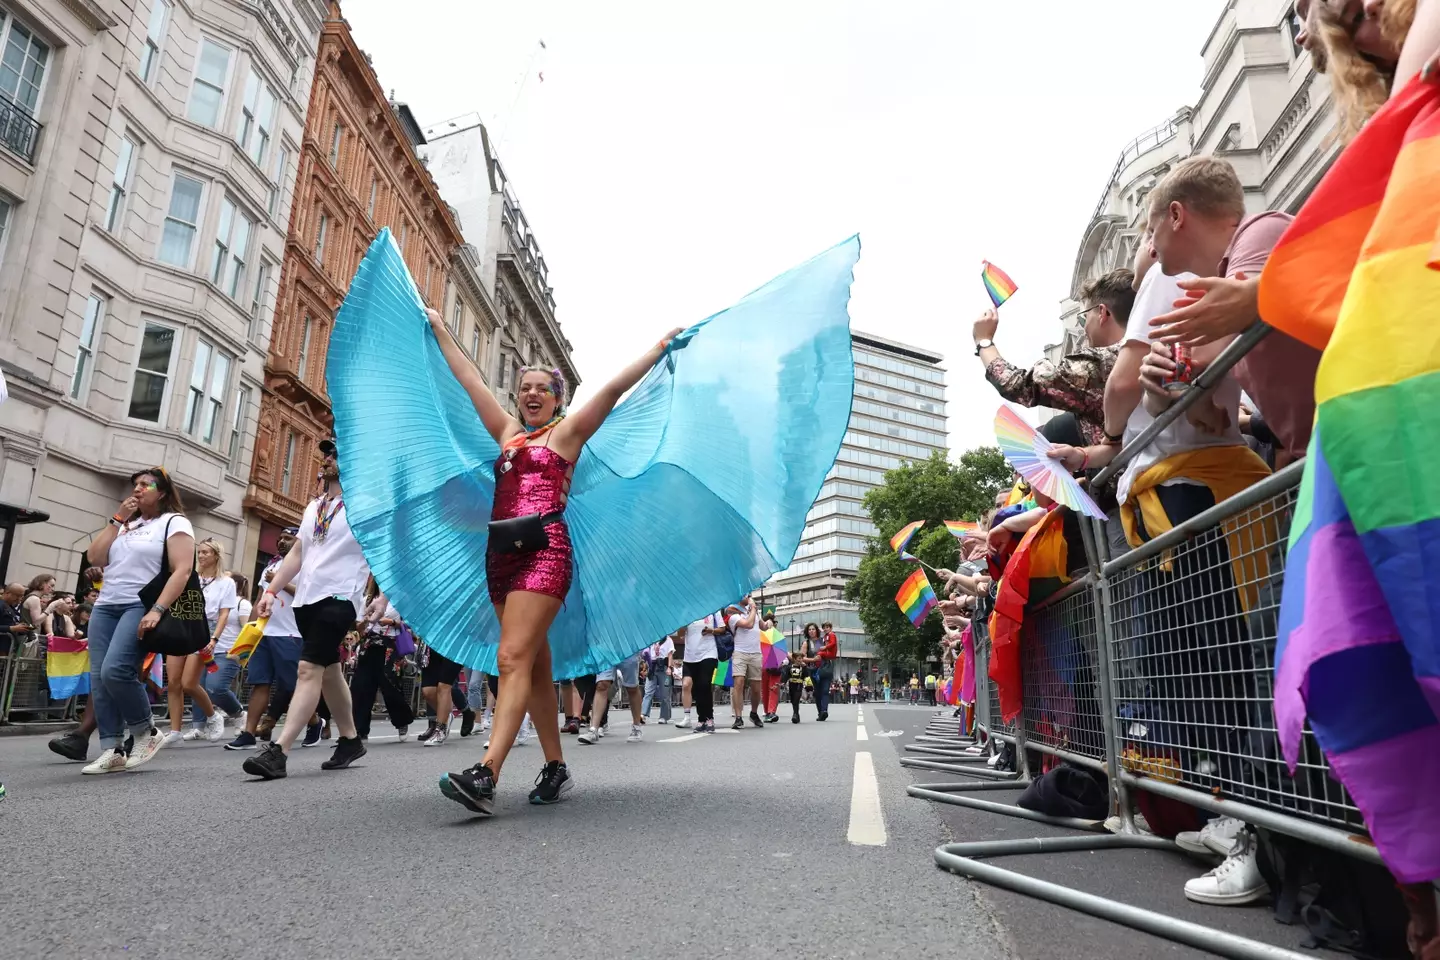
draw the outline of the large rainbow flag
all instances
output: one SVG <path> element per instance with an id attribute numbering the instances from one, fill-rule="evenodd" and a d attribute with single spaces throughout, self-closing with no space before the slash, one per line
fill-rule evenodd
<path id="1" fill-rule="evenodd" d="M 1316 378 L 1317 418 L 1292 528 L 1276 655 L 1276 715 L 1284 754 L 1294 770 L 1307 717 L 1335 773 L 1353 796 L 1387 865 L 1402 883 L 1440 878 L 1440 623 L 1440 380 L 1440 107 L 1440 87 L 1416 82 L 1396 94 L 1339 158 L 1275 249 L 1262 275 L 1260 313 L 1268 323 L 1325 350 Z"/>
<path id="2" fill-rule="evenodd" d="M 91 666 L 87 640 L 53 636 L 48 639 L 46 659 L 46 671 L 50 700 L 67 699 L 72 696 L 89 694 L 91 686 Z"/>

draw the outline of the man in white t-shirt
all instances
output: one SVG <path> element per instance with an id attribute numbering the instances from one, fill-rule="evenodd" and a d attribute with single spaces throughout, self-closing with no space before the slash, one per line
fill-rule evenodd
<path id="1" fill-rule="evenodd" d="M 275 572 L 254 611 L 259 618 L 271 615 L 279 592 L 295 581 L 294 613 L 302 641 L 296 689 L 289 706 L 284 730 L 274 743 L 242 764 L 246 773 L 269 780 L 286 777 L 286 759 L 319 702 L 322 690 L 340 735 L 331 758 L 321 765 L 325 770 L 342 769 L 367 753 L 355 727 L 351 697 L 340 666 L 340 651 L 346 635 L 365 617 L 363 597 L 371 571 L 348 523 L 333 440 L 326 439 L 319 446 L 322 458 L 321 476 L 326 486 L 326 493 L 306 507 L 295 543 Z M 372 602 L 372 609 L 382 612 L 387 602 L 382 592 Z"/>
<path id="2" fill-rule="evenodd" d="M 652 704 L 658 702 L 660 707 L 660 724 L 668 724 L 671 718 L 672 708 L 671 665 L 675 648 L 674 638 L 668 636 L 647 649 L 645 659 L 647 665 L 646 690 L 642 706 L 642 715 L 648 720 Z"/>
<path id="3" fill-rule="evenodd" d="M 744 729 L 743 712 L 744 689 L 748 681 L 751 693 L 751 709 L 749 715 L 753 727 L 764 729 L 758 710 L 764 700 L 763 685 L 763 663 L 761 649 L 761 630 L 759 613 L 752 598 L 747 595 L 742 601 L 743 608 L 734 606 L 727 608 L 727 623 L 734 638 L 734 651 L 732 655 L 732 684 L 731 699 L 734 718 L 731 730 Z"/>
<path id="4" fill-rule="evenodd" d="M 302 643 L 293 608 L 295 586 L 291 584 L 276 592 L 261 639 L 250 656 L 246 669 L 247 680 L 252 686 L 243 730 L 225 747 L 229 750 L 246 750 L 256 746 L 266 717 L 272 726 L 285 711 L 294 692 Z M 262 572 L 259 587 L 262 594 L 270 589 L 275 573 L 294 545 L 299 528 L 290 526 L 277 537 L 275 555 Z"/>
<path id="5" fill-rule="evenodd" d="M 719 614 L 711 614 L 685 627 L 682 654 L 682 701 L 684 716 L 675 726 L 685 728 L 691 727 L 692 699 L 698 714 L 698 732 L 714 733 L 713 698 L 713 679 L 718 660 L 718 654 L 715 634 L 723 629 Z"/>

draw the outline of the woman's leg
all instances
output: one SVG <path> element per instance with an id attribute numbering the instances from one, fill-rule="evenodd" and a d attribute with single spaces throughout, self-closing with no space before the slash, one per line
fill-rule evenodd
<path id="1" fill-rule="evenodd" d="M 548 630 L 561 606 L 560 599 L 527 591 L 516 591 L 507 595 L 504 605 L 497 605 L 497 615 L 502 626 L 497 660 L 499 679 L 490 743 L 482 761 L 488 767 L 498 783 L 500 771 L 520 728 L 531 698 L 535 664 L 542 648 L 547 648 L 546 662 L 548 662 Z M 544 685 L 551 685 L 548 674 Z M 558 744 L 558 729 L 554 738 Z"/>
<path id="2" fill-rule="evenodd" d="M 172 732 L 180 732 L 183 725 L 185 692 L 183 679 L 185 662 L 187 658 L 179 656 L 165 656 L 166 695 L 169 715 L 169 724 Z M 202 721 L 192 716 L 195 724 L 199 725 Z M 198 711 L 198 704 L 194 709 Z"/>
<path id="3" fill-rule="evenodd" d="M 222 654 L 217 657 L 218 669 L 215 673 L 207 676 L 204 684 L 207 693 L 214 704 L 228 716 L 237 717 L 244 709 L 233 689 L 234 680 L 240 669 L 239 661 L 232 659 L 226 654 Z"/>
<path id="4" fill-rule="evenodd" d="M 119 707 L 107 687 L 105 668 L 112 637 L 124 608 L 106 605 L 94 608 L 88 637 L 91 662 L 91 695 L 89 701 L 89 712 L 95 719 L 100 735 L 100 745 L 102 750 L 118 746 L 123 739 L 124 733 Z"/>
<path id="5" fill-rule="evenodd" d="M 552 678 L 552 660 L 548 642 L 543 642 L 532 667 L 530 697 L 527 707 L 533 726 L 540 741 L 546 762 L 563 762 L 563 752 L 558 720 L 558 710 Z"/>
<path id="6" fill-rule="evenodd" d="M 184 680 L 184 693 L 190 696 L 193 703 L 197 706 L 207 719 L 215 713 L 215 707 L 204 687 L 202 680 L 205 676 L 205 667 L 200 656 L 196 654 L 184 658 L 183 676 Z"/>
<path id="7" fill-rule="evenodd" d="M 141 604 L 121 608 L 103 658 L 102 681 L 118 718 L 117 738 L 123 740 L 127 731 L 138 740 L 148 735 L 154 726 L 149 699 L 144 684 L 139 677 L 139 669 L 146 652 L 141 648 L 137 630 L 145 611 Z M 92 648 L 92 663 L 95 656 Z"/>

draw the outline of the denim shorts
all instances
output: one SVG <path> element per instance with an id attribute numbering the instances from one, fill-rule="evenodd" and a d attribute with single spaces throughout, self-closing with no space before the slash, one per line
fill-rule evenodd
<path id="1" fill-rule="evenodd" d="M 597 673 L 595 677 L 597 682 L 604 681 L 618 680 L 622 687 L 631 688 L 639 686 L 639 652 L 625 660 L 615 668 Z"/>
<path id="2" fill-rule="evenodd" d="M 246 678 L 250 684 L 273 684 L 283 689 L 293 690 L 296 684 L 297 672 L 302 644 L 301 638 L 286 636 L 264 636 L 256 646 L 247 663 Z"/>

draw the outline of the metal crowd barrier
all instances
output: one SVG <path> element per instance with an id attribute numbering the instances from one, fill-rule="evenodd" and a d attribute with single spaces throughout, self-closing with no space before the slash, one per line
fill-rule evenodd
<path id="1" fill-rule="evenodd" d="M 1006 855 L 1129 847 L 1176 849 L 1170 841 L 1138 833 L 1131 817 L 1131 798 L 1137 790 L 1189 804 L 1369 862 L 1381 864 L 1353 801 L 1335 778 L 1307 728 L 1300 762 L 1293 777 L 1282 758 L 1273 709 L 1276 638 L 1286 544 L 1304 464 L 1296 463 L 1118 558 L 1108 558 L 1105 524 L 1081 521 L 1089 567 L 1085 576 L 1027 610 L 1021 640 L 1023 707 L 1009 723 L 1000 714 L 998 690 L 989 678 L 990 640 L 981 614 L 975 618 L 977 736 L 992 753 L 997 742 L 1016 745 L 1017 771 L 1004 783 L 975 759 L 975 747 L 938 724 L 906 750 L 947 754 L 946 763 L 904 758 L 903 765 L 938 768 L 969 777 L 965 782 L 911 785 L 909 795 L 1066 826 L 1098 830 L 1100 824 L 1059 819 L 963 795 L 966 791 L 1012 788 L 1031 779 L 1026 754 L 1036 752 L 1107 772 L 1113 811 L 1121 818 L 1120 834 L 948 844 L 934 852 L 937 866 L 1233 958 L 1295 958 L 1303 955 L 1026 876 L 983 861 Z M 1091 482 L 1098 485 L 1114 475 L 1270 330 L 1259 323 L 1229 346 L 1188 392 Z"/>

